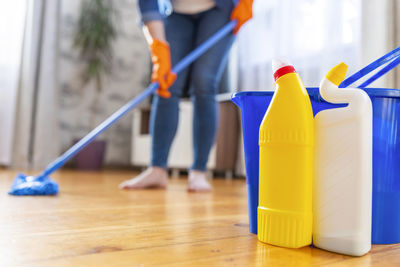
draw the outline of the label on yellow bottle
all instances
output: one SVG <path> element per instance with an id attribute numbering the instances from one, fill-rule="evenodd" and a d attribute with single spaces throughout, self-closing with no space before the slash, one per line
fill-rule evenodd
<path id="1" fill-rule="evenodd" d="M 270 105 L 260 126 L 259 141 L 259 161 L 259 196 L 258 219 L 258 239 L 263 242 L 284 247 L 296 248 L 312 244 L 312 195 L 313 173 L 313 145 L 314 141 L 313 128 L 313 115 L 310 100 L 302 81 L 297 73 L 287 73 L 277 79 L 275 84 L 276 90 Z"/>

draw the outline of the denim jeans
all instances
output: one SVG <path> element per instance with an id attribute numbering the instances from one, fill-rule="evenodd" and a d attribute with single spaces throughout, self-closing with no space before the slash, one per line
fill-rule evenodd
<path id="1" fill-rule="evenodd" d="M 224 38 L 201 56 L 188 68 L 182 71 L 175 82 L 170 88 L 171 97 L 167 99 L 155 95 L 153 100 L 150 121 L 150 129 L 152 137 L 152 147 L 151 166 L 166 168 L 170 148 L 177 130 L 179 115 L 179 102 L 188 82 L 190 86 L 189 93 L 194 106 L 193 129 L 193 141 L 194 161 L 190 169 L 205 171 L 210 151 L 215 140 L 218 121 L 218 106 L 215 98 L 222 73 L 226 64 L 228 53 L 234 38 L 232 33 Z M 174 65 L 195 48 L 201 44 L 227 23 L 229 22 L 231 10 L 226 10 L 215 7 L 207 11 L 192 15 L 173 13 L 165 19 L 166 38 L 170 45 L 172 66 Z"/>

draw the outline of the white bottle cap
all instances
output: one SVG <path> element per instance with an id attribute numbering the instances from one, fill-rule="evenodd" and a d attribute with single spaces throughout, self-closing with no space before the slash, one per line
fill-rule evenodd
<path id="1" fill-rule="evenodd" d="M 288 59 L 284 57 L 280 57 L 272 60 L 272 72 L 274 73 L 279 69 L 285 66 L 289 66 L 288 65 L 292 66 L 292 65 Z"/>
<path id="2" fill-rule="evenodd" d="M 277 58 L 272 60 L 272 65 L 274 80 L 276 81 L 282 76 L 289 73 L 296 73 L 296 71 L 293 66 L 287 58 L 281 57 L 282 58 Z"/>

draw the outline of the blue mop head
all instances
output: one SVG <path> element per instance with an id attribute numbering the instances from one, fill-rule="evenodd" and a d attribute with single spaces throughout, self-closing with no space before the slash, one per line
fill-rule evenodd
<path id="1" fill-rule="evenodd" d="M 11 188 L 9 192 L 10 195 L 21 196 L 47 195 L 56 195 L 58 192 L 58 184 L 49 177 L 41 177 L 27 176 L 23 174 L 19 173 L 15 179 Z"/>

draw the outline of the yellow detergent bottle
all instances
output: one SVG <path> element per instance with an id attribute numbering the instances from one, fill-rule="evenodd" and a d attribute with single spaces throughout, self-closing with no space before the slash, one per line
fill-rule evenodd
<path id="1" fill-rule="evenodd" d="M 309 96 L 299 76 L 292 65 L 283 60 L 274 60 L 272 65 L 275 79 L 275 93 L 261 124 L 259 135 L 259 195 L 258 218 L 258 239 L 263 242 L 284 247 L 297 248 L 312 244 L 312 195 L 313 173 L 313 147 L 314 143 L 313 126 L 313 114 Z"/>

